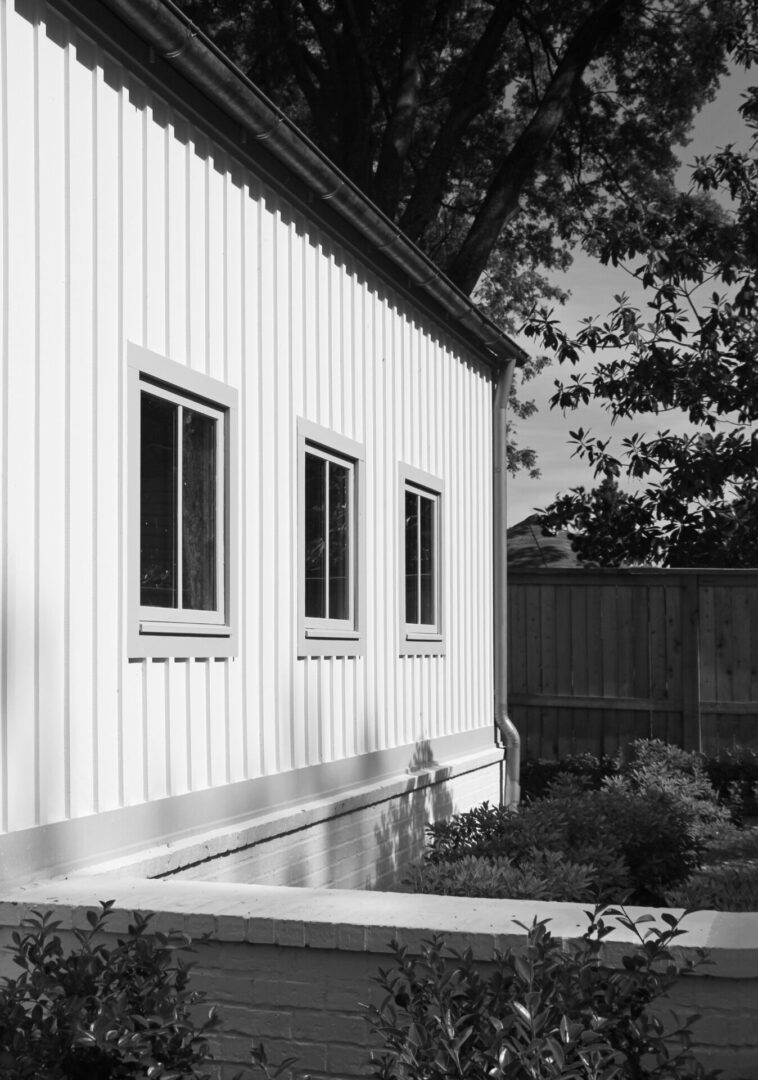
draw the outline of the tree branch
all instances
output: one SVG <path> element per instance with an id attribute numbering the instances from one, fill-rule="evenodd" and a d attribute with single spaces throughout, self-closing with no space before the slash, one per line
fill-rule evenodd
<path id="1" fill-rule="evenodd" d="M 580 26 L 570 43 L 533 117 L 503 161 L 491 183 L 488 192 L 460 249 L 447 269 L 448 276 L 466 293 L 472 292 L 503 227 L 516 210 L 522 190 L 534 173 L 539 160 L 568 111 L 586 68 L 610 32 L 615 28 L 626 5 L 625 0 L 605 0 Z"/>
<path id="2" fill-rule="evenodd" d="M 415 0 L 403 7 L 400 65 L 393 107 L 386 129 L 375 173 L 375 197 L 378 205 L 389 217 L 394 217 L 399 203 L 403 167 L 409 151 L 420 104 L 420 93 L 422 78 L 419 50 L 425 7 L 421 0 Z"/>
<path id="3" fill-rule="evenodd" d="M 281 29 L 281 34 L 285 49 L 290 61 L 296 81 L 306 100 L 318 130 L 325 145 L 333 145 L 333 138 L 331 132 L 331 111 L 324 104 L 325 92 L 330 80 L 327 70 L 317 63 L 313 55 L 298 42 L 286 5 L 276 0 L 270 0 Z"/>
<path id="4" fill-rule="evenodd" d="M 378 66 L 374 63 L 365 30 L 365 18 L 363 26 L 356 12 L 353 0 L 338 0 L 339 5 L 343 11 L 346 26 L 349 30 L 355 46 L 355 52 L 359 59 L 363 77 L 366 85 L 375 84 L 380 104 L 387 118 L 390 116 L 390 107 L 385 87 Z"/>
<path id="5" fill-rule="evenodd" d="M 400 221 L 401 228 L 412 240 L 420 237 L 433 219 L 443 194 L 447 175 L 455 152 L 466 129 L 473 119 L 486 105 L 486 80 L 508 28 L 520 6 L 519 0 L 499 0 L 481 36 L 472 50 L 467 68 L 458 84 L 458 90 L 450 105 L 450 109 L 415 185 L 413 194 Z"/>

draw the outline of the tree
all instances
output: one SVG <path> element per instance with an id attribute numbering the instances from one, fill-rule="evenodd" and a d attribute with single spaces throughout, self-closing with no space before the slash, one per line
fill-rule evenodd
<path id="1" fill-rule="evenodd" d="M 578 487 L 549 506 L 543 520 L 549 528 L 568 527 L 583 555 L 610 566 L 629 561 L 674 566 L 758 566 L 758 431 L 753 430 L 758 414 L 758 90 L 750 90 L 741 111 L 756 134 L 750 154 L 728 148 L 696 163 L 691 192 L 673 197 L 665 191 L 652 204 L 629 204 L 600 221 L 593 239 L 606 263 L 640 260 L 633 272 L 649 296 L 646 317 L 624 296 L 616 297 L 616 307 L 604 323 L 589 318 L 572 338 L 545 308 L 532 315 L 525 332 L 540 339 L 561 361 L 576 362 L 585 350 L 600 357 L 591 375 L 574 375 L 558 389 L 551 403 L 568 410 L 593 398 L 602 402 L 613 419 L 652 416 L 676 410 L 684 413 L 692 426 L 689 434 L 660 431 L 652 438 L 639 433 L 622 440 L 620 457 L 612 451 L 611 442 L 580 429 L 571 433 L 578 453 L 604 482 L 592 492 Z M 624 474 L 639 486 L 613 499 L 611 481 Z M 708 196 L 721 192 L 727 210 Z"/>
<path id="2" fill-rule="evenodd" d="M 564 299 L 546 275 L 571 264 L 571 247 L 588 235 L 588 222 L 633 198 L 646 199 L 652 186 L 670 182 L 677 164 L 671 147 L 685 140 L 694 113 L 713 95 L 730 55 L 750 50 L 758 20 L 753 0 L 463 0 L 176 0 L 184 10 L 467 295 L 473 292 L 497 322 L 511 330 L 537 300 Z M 533 462 L 534 453 L 514 448 L 511 463 Z M 522 383 L 536 370 L 528 365 L 519 372 Z"/>

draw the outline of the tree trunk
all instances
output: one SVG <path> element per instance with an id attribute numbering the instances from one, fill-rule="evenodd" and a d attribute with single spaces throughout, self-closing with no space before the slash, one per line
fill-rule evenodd
<path id="1" fill-rule="evenodd" d="M 474 49 L 446 119 L 439 132 L 425 164 L 414 185 L 413 193 L 400 221 L 400 226 L 411 239 L 418 240 L 437 214 L 444 192 L 448 171 L 463 134 L 473 118 L 486 106 L 486 81 L 488 73 L 497 55 L 508 27 L 520 8 L 520 0 L 500 0 Z"/>
<path id="2" fill-rule="evenodd" d="M 569 109 L 587 66 L 620 19 L 627 0 L 605 0 L 581 25 L 569 45 L 532 119 L 502 163 L 491 183 L 486 196 L 460 249 L 447 268 L 447 274 L 460 289 L 469 295 L 473 291 L 502 229 L 517 209 L 520 195 L 526 183 L 534 174 L 539 161 Z"/>

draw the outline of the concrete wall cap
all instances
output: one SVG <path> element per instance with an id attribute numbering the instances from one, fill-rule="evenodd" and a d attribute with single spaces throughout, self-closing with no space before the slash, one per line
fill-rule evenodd
<path id="1" fill-rule="evenodd" d="M 434 933 L 444 934 L 448 946 L 459 950 L 474 942 L 477 959 L 489 959 L 493 951 L 522 943 L 526 933 L 516 922 L 528 925 L 535 919 L 549 919 L 551 932 L 566 943 L 580 938 L 587 923 L 587 905 L 516 900 L 476 899 L 367 891 L 219 883 L 175 879 L 155 880 L 114 876 L 98 878 L 96 892 L 91 879 L 76 877 L 26 885 L 5 896 L 0 911 L 0 925 L 15 927 L 28 910 L 54 908 L 65 926 L 79 925 L 84 907 L 97 906 L 97 897 L 115 900 L 117 911 L 159 911 L 161 927 L 199 934 L 212 925 L 214 938 L 225 940 L 263 940 L 261 930 L 270 922 L 274 929 L 269 940 L 284 945 L 321 947 L 326 926 L 337 928 L 334 947 L 341 950 L 387 952 L 392 938 L 414 946 Z M 699 912 L 687 913 L 675 950 L 678 959 L 696 959 L 698 949 L 708 950 L 711 963 L 702 972 L 711 977 L 758 978 L 758 913 Z M 629 930 L 617 925 L 607 940 L 608 959 L 623 955 L 636 938 Z M 627 908 L 632 919 L 657 909 Z M 254 920 L 257 930 L 251 939 L 247 929 Z M 658 909 L 679 916 L 681 909 Z"/>

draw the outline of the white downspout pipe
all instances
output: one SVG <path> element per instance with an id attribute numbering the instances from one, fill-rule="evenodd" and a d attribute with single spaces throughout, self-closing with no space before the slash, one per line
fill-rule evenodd
<path id="1" fill-rule="evenodd" d="M 507 613 L 508 609 L 507 586 L 507 408 L 516 360 L 512 359 L 502 371 L 496 385 L 493 408 L 493 515 L 494 583 L 493 614 L 494 628 L 494 692 L 495 722 L 505 748 L 505 763 L 500 803 L 505 806 L 517 806 L 520 800 L 520 778 L 521 738 L 507 711 Z"/>

